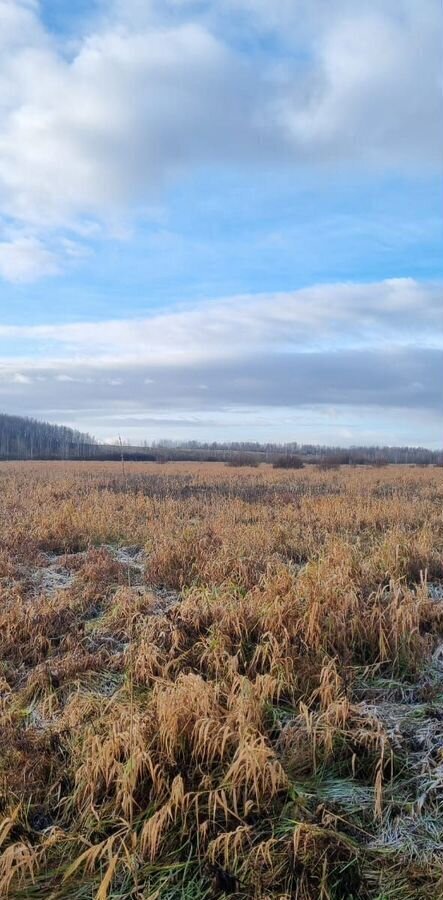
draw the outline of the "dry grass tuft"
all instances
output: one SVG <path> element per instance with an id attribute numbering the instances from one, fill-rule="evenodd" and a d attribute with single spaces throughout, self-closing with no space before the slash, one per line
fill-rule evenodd
<path id="1" fill-rule="evenodd" d="M 439 469 L 293 470 L 170 463 L 163 474 L 151 464 L 128 464 L 125 474 L 114 464 L 34 464 L 0 465 L 0 895 L 18 900 L 154 900 L 205 900 L 212 898 L 295 900 L 411 900 L 441 895 L 443 824 L 439 803 L 443 794 L 443 680 L 442 647 L 443 471 Z"/>

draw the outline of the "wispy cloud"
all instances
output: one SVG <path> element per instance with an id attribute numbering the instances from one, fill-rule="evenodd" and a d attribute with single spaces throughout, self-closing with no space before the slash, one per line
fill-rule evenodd
<path id="1" fill-rule="evenodd" d="M 198 304 L 182 310 L 166 311 L 141 318 L 31 326 L 0 326 L 0 341 L 19 341 L 22 348 L 31 347 L 33 359 L 43 354 L 46 360 L 74 359 L 74 365 L 92 360 L 97 365 L 118 363 L 132 365 L 142 361 L 160 367 L 175 361 L 192 364 L 200 360 L 226 359 L 265 350 L 308 352 L 329 349 L 356 349 L 376 346 L 380 349 L 407 346 L 413 343 L 431 347 L 443 347 L 443 309 L 441 285 L 421 284 L 411 279 L 391 279 L 380 283 L 319 285 L 287 293 L 241 296 Z"/>
<path id="2" fill-rule="evenodd" d="M 0 276 L 9 282 L 20 283 L 32 282 L 43 276 L 54 275 L 59 271 L 59 265 L 55 254 L 50 250 L 39 240 L 33 237 L 20 236 L 13 239 L 0 242 Z"/>

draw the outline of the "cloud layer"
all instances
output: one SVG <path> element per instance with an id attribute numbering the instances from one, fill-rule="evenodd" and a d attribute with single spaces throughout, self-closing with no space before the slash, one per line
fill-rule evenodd
<path id="1" fill-rule="evenodd" d="M 440 50 L 443 30 L 438 0 L 427 0 L 425 7 L 413 0 L 400 0 L 392 5 L 376 0 L 289 3 L 284 0 L 229 0 L 225 6 L 214 2 L 116 2 L 104 5 L 77 38 L 56 35 L 43 26 L 38 3 L 33 0 L 0 0 L 0 213 L 3 217 L 3 236 L 0 245 L 0 275 L 15 282 L 55 273 L 66 255 L 66 235 L 81 243 L 92 235 L 118 236 L 130 220 L 142 217 L 165 185 L 199 167 L 283 164 L 287 166 L 338 165 L 427 168 L 438 167 L 442 138 Z"/>
<path id="2" fill-rule="evenodd" d="M 411 280 L 393 280 L 376 284 L 318 286 L 288 294 L 233 298 L 141 319 L 65 325 L 0 326 L 0 349 L 4 350 L 0 372 L 0 402 L 3 409 L 54 418 L 87 421 L 94 433 L 113 435 L 118 420 L 129 434 L 143 434 L 143 422 L 187 419 L 199 423 L 219 420 L 228 426 L 246 410 L 259 416 L 268 411 L 348 410 L 373 420 L 378 411 L 405 412 L 412 428 L 425 415 L 442 422 L 443 328 L 442 288 L 438 285 L 421 285 Z"/>

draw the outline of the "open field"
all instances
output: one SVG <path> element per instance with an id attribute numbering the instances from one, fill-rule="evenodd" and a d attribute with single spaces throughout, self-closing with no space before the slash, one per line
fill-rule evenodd
<path id="1" fill-rule="evenodd" d="M 238 470 L 218 464 L 11 463 L 0 466 L 0 895 L 25 900 L 142 900 L 200 900 L 219 897 L 258 898 L 413 900 L 443 894 L 443 468 L 404 468 L 280 471 L 265 467 Z"/>

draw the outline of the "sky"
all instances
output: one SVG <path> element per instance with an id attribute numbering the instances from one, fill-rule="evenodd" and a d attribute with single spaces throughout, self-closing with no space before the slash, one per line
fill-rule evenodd
<path id="1" fill-rule="evenodd" d="M 162 439 L 293 441 L 338 444 L 410 444 L 443 447 L 443 71 L 441 60 L 443 13 L 439 0 L 135 0 L 0 0 L 0 410 L 74 426 L 105 440 L 149 441 Z"/>

